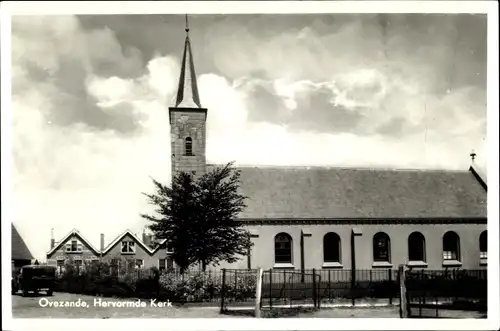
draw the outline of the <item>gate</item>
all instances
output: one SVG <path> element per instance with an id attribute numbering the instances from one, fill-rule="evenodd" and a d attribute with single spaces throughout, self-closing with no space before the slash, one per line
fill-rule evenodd
<path id="1" fill-rule="evenodd" d="M 465 317 L 463 312 L 470 312 L 470 315 L 479 317 L 485 315 L 487 310 L 487 270 L 443 269 L 445 270 L 410 270 L 406 272 L 405 282 L 406 292 L 407 308 L 408 318 L 450 318 Z"/>
<path id="2" fill-rule="evenodd" d="M 320 293 L 321 275 L 315 270 L 281 270 L 271 269 L 263 271 L 262 287 L 261 294 L 261 307 L 276 308 L 286 306 L 292 307 L 297 306 L 312 306 L 316 308 L 320 308 Z"/>

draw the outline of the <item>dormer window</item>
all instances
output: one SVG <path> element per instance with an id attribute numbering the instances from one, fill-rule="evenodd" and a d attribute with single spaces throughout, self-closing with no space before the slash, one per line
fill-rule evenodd
<path id="1" fill-rule="evenodd" d="M 72 240 L 71 242 L 66 244 L 66 252 L 69 253 L 81 253 L 83 249 L 83 245 L 76 240 Z"/>
<path id="2" fill-rule="evenodd" d="M 187 137 L 185 140 L 185 156 L 193 156 L 192 139 L 191 137 Z"/>
<path id="3" fill-rule="evenodd" d="M 124 254 L 131 254 L 135 253 L 135 242 L 131 241 L 124 241 L 122 242 L 121 253 Z"/>

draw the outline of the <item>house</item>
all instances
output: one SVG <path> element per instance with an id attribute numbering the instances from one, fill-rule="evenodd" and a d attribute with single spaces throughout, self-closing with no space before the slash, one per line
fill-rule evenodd
<path id="1" fill-rule="evenodd" d="M 128 230 L 118 236 L 105 247 L 104 234 L 100 234 L 100 248 L 98 249 L 89 242 L 77 229 L 73 229 L 57 243 L 52 237 L 51 242 L 51 248 L 47 254 L 47 264 L 54 265 L 62 269 L 66 261 L 71 260 L 78 266 L 83 266 L 87 263 L 94 261 L 102 261 L 115 265 L 119 268 L 125 267 L 138 269 L 154 267 L 161 269 L 166 269 L 173 268 L 173 264 L 171 256 L 171 252 L 167 251 L 166 244 L 166 240 L 157 241 L 153 239 L 151 235 L 143 234 L 141 240 L 132 232 Z M 124 267 L 123 263 L 129 263 Z"/>
<path id="2" fill-rule="evenodd" d="M 172 259 L 169 255 L 166 248 L 166 240 L 162 240 L 153 244 L 152 236 L 144 233 L 141 241 L 139 238 L 129 230 L 127 230 L 112 241 L 106 248 L 102 250 L 102 254 L 103 260 L 108 261 L 112 264 L 119 263 L 118 261 L 125 260 L 136 268 L 143 268 L 158 267 L 160 270 L 173 268 L 173 264 Z"/>
<path id="3" fill-rule="evenodd" d="M 231 268 L 261 268 L 307 269 L 318 268 L 353 269 L 396 268 L 400 263 L 416 268 L 484 268 L 487 263 L 487 192 L 486 179 L 474 164 L 464 171 L 311 167 L 241 167 L 241 192 L 248 197 L 247 206 L 236 221 L 244 223 L 251 233 L 254 246 L 247 256 L 241 258 L 239 262 L 220 266 Z M 215 166 L 206 163 L 206 125 L 208 110 L 202 107 L 199 95 L 188 27 L 186 35 L 176 103 L 169 110 L 171 133 L 171 151 L 172 176 L 185 171 L 198 178 Z"/>
<path id="4" fill-rule="evenodd" d="M 31 264 L 33 257 L 25 242 L 17 230 L 14 224 L 12 222 L 11 229 L 11 239 L 12 237 L 11 246 L 12 254 L 11 258 L 13 271 L 14 271 L 25 265 Z"/>
<path id="5" fill-rule="evenodd" d="M 63 267 L 67 260 L 72 260 L 76 266 L 82 266 L 86 263 L 99 260 L 101 255 L 99 250 L 90 243 L 77 229 L 73 229 L 64 237 L 60 241 L 56 243 L 53 237 L 51 240 L 51 247 L 47 254 L 47 264 L 56 266 L 60 269 Z"/>

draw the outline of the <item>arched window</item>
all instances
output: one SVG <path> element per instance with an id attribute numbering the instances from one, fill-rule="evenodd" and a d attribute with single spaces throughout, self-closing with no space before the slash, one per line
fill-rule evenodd
<path id="1" fill-rule="evenodd" d="M 185 140 L 185 155 L 188 156 L 192 156 L 193 154 L 192 143 L 192 139 L 191 137 L 187 137 Z"/>
<path id="2" fill-rule="evenodd" d="M 275 238 L 275 263 L 292 263 L 292 238 L 286 233 L 279 233 Z"/>
<path id="3" fill-rule="evenodd" d="M 323 240 L 324 258 L 324 262 L 336 262 L 341 263 L 341 240 L 337 233 L 330 232 L 325 235 Z"/>
<path id="4" fill-rule="evenodd" d="M 451 231 L 448 231 L 443 237 L 443 260 L 453 260 L 460 261 L 460 241 L 459 237 L 455 232 Z"/>
<path id="5" fill-rule="evenodd" d="M 426 256 L 425 251 L 425 239 L 423 235 L 419 232 L 412 232 L 408 238 L 408 247 L 409 261 L 425 261 Z"/>
<path id="6" fill-rule="evenodd" d="M 480 259 L 487 259 L 487 229 L 480 234 L 479 241 L 480 255 Z"/>
<path id="7" fill-rule="evenodd" d="M 373 256 L 374 262 L 390 262 L 390 240 L 389 236 L 385 233 L 384 232 L 380 232 L 376 234 L 375 234 L 373 238 Z"/>

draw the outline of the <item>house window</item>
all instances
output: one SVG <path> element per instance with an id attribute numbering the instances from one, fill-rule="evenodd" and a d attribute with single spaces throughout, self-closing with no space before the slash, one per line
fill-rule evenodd
<path id="1" fill-rule="evenodd" d="M 193 156 L 192 142 L 192 138 L 191 137 L 187 137 L 185 140 L 185 155 L 188 156 Z"/>
<path id="2" fill-rule="evenodd" d="M 275 263 L 292 263 L 292 239 L 287 233 L 281 233 L 275 236 Z"/>
<path id="3" fill-rule="evenodd" d="M 136 259 L 135 261 L 135 265 L 136 269 L 138 269 L 143 268 L 144 264 L 144 261 L 141 259 Z"/>
<path id="4" fill-rule="evenodd" d="M 170 271 L 174 270 L 174 261 L 172 257 L 167 257 L 166 260 L 166 269 Z"/>
<path id="5" fill-rule="evenodd" d="M 375 234 L 373 238 L 373 256 L 374 262 L 390 262 L 390 239 L 389 237 L 386 233 L 380 232 L 376 234 Z"/>
<path id="6" fill-rule="evenodd" d="M 122 242 L 121 253 L 129 254 L 134 253 L 135 253 L 135 242 L 131 241 L 124 241 Z"/>
<path id="7" fill-rule="evenodd" d="M 425 239 L 423 235 L 419 232 L 412 232 L 408 238 L 408 247 L 409 261 L 425 261 L 426 256 L 425 255 Z"/>
<path id="8" fill-rule="evenodd" d="M 451 231 L 448 231 L 443 237 L 443 260 L 453 260 L 460 261 L 460 241 L 459 237 L 455 232 Z"/>
<path id="9" fill-rule="evenodd" d="M 480 257 L 480 259 L 487 259 L 487 232 L 486 230 L 482 232 L 479 238 Z"/>
<path id="10" fill-rule="evenodd" d="M 127 270 L 131 270 L 136 268 L 136 260 L 134 259 L 128 259 L 130 260 L 126 260 L 126 266 Z"/>
<path id="11" fill-rule="evenodd" d="M 83 248 L 83 245 L 76 240 L 72 240 L 71 242 L 66 244 L 66 252 L 73 253 L 82 252 Z"/>
<path id="12" fill-rule="evenodd" d="M 324 258 L 324 262 L 336 262 L 340 263 L 341 253 L 341 242 L 340 238 L 337 233 L 330 232 L 325 235 L 323 240 Z"/>
<path id="13" fill-rule="evenodd" d="M 165 263 L 166 259 L 159 259 L 159 268 L 160 272 L 161 270 L 165 270 Z"/>

